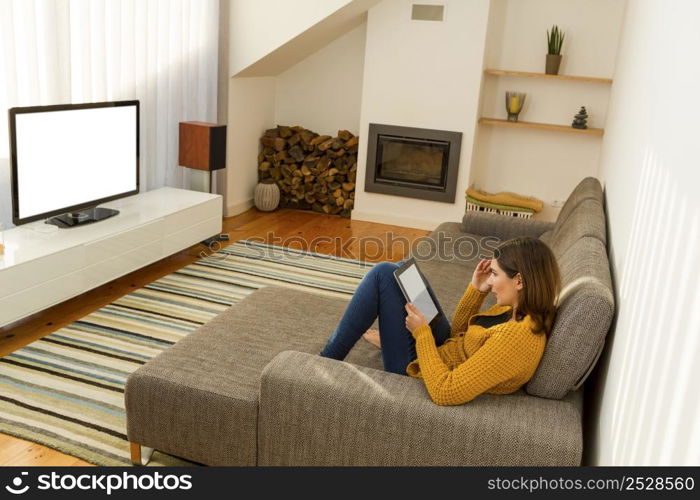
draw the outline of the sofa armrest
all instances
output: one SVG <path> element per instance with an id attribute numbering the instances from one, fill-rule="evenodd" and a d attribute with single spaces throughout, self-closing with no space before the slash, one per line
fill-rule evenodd
<path id="1" fill-rule="evenodd" d="M 261 374 L 258 420 L 258 465 L 328 466 L 333 465 L 385 466 L 418 465 L 580 465 L 582 444 L 580 400 L 558 401 L 529 396 L 522 391 L 509 395 L 482 395 L 467 404 L 459 406 L 437 406 L 429 397 L 422 380 L 297 351 L 283 351 L 270 361 Z"/>
<path id="2" fill-rule="evenodd" d="M 467 211 L 464 215 L 462 221 L 461 228 L 463 232 L 479 235 L 488 236 L 495 236 L 501 239 L 505 240 L 520 236 L 529 236 L 537 238 L 545 232 L 554 228 L 554 223 L 549 221 L 526 219 L 505 216 L 499 214 L 471 211 Z"/>

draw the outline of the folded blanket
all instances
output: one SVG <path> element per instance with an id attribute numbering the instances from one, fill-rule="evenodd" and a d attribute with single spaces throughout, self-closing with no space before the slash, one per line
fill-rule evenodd
<path id="1" fill-rule="evenodd" d="M 471 188 L 468 188 L 466 192 L 467 195 L 479 201 L 483 202 L 512 207 L 511 210 L 516 207 L 529 209 L 538 214 L 543 208 L 543 202 L 535 197 L 519 195 L 515 193 L 509 192 L 488 193 Z"/>
<path id="2" fill-rule="evenodd" d="M 494 209 L 509 211 L 518 212 L 535 213 L 535 211 L 531 209 L 527 208 L 496 204 L 482 201 L 467 195 L 466 197 L 467 201 L 471 203 L 476 205 Z"/>

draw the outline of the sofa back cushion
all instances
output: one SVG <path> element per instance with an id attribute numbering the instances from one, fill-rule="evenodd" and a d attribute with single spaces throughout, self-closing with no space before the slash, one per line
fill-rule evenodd
<path id="1" fill-rule="evenodd" d="M 605 244 L 606 238 L 604 208 L 604 196 L 600 182 L 595 177 L 587 177 L 582 180 L 571 193 L 560 211 L 552 229 L 542 233 L 539 239 L 551 247 L 557 257 L 561 257 L 570 247 L 572 243 L 585 236 L 592 236 L 598 238 Z"/>
<path id="2" fill-rule="evenodd" d="M 539 238 L 551 247 L 559 263 L 562 279 L 562 288 L 558 301 L 557 315 L 540 365 L 526 387 L 528 393 L 543 397 L 560 399 L 570 391 L 579 388 L 597 361 L 610 326 L 614 311 L 614 301 L 606 247 L 607 241 L 603 190 L 597 178 L 589 177 L 582 180 L 573 191 L 562 208 L 553 229 L 542 234 Z"/>
<path id="3" fill-rule="evenodd" d="M 567 199 L 559 213 L 557 218 L 556 225 L 559 226 L 564 224 L 573 211 L 583 200 L 590 199 L 597 200 L 602 207 L 604 203 L 604 197 L 600 181 L 594 177 L 586 177 L 576 186 Z"/>
<path id="4" fill-rule="evenodd" d="M 585 237 L 592 237 L 598 239 L 605 245 L 607 241 L 605 215 L 601 204 L 597 199 L 589 198 L 583 200 L 574 207 L 563 223 L 557 222 L 552 230 L 547 232 L 540 236 L 541 240 L 548 244 L 559 260 L 571 247 L 577 241 Z"/>
<path id="5" fill-rule="evenodd" d="M 530 394 L 546 398 L 561 399 L 571 390 L 580 387 L 598 357 L 613 318 L 614 302 L 608 258 L 605 244 L 599 237 L 584 235 L 574 241 L 557 257 L 562 277 L 562 289 L 558 299 L 555 321 L 542 359 L 535 373 L 526 386 L 526 391 Z M 564 248 L 564 237 L 558 248 Z M 570 222 L 577 221 L 572 217 Z"/>

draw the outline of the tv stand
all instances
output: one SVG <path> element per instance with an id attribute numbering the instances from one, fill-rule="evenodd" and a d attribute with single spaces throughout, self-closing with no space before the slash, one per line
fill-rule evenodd
<path id="1" fill-rule="evenodd" d="M 189 247 L 221 232 L 223 216 L 222 195 L 166 187 L 104 203 L 104 207 L 119 213 L 97 224 L 81 224 L 68 230 L 56 229 L 48 233 L 43 219 L 4 231 L 5 251 L 0 257 L 0 328 L 92 289 Z"/>
<path id="2" fill-rule="evenodd" d="M 52 217 L 46 220 L 45 223 L 55 225 L 61 228 L 68 228 L 83 224 L 87 224 L 99 221 L 113 216 L 119 214 L 119 210 L 108 208 L 95 206 L 76 212 L 69 212 Z"/>

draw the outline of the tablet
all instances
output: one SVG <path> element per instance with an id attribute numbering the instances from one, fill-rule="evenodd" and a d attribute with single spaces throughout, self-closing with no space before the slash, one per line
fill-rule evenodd
<path id="1" fill-rule="evenodd" d="M 410 258 L 400 267 L 394 271 L 394 275 L 407 301 L 413 303 L 422 313 L 430 325 L 440 314 L 427 281 L 420 271 L 414 258 Z"/>

